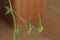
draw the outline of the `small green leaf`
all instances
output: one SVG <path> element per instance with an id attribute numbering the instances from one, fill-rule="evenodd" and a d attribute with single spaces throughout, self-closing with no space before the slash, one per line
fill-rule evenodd
<path id="1" fill-rule="evenodd" d="M 10 12 L 10 8 L 7 6 L 5 6 L 6 10 L 7 10 L 5 14 L 6 15 L 8 15 Z"/>
<path id="2" fill-rule="evenodd" d="M 6 10 L 7 10 L 5 14 L 6 15 L 10 14 L 14 14 L 14 13 L 13 9 L 8 7 L 9 6 L 5 6 Z"/>
<path id="3" fill-rule="evenodd" d="M 14 10 L 11 8 L 10 9 L 10 13 L 13 14 L 14 14 Z"/>
<path id="4" fill-rule="evenodd" d="M 7 7 L 9 6 L 5 6 L 5 7 L 7 10 L 11 8 Z"/>
<path id="5" fill-rule="evenodd" d="M 17 27 L 16 30 L 16 34 L 18 35 L 21 31 L 21 29 Z"/>
<path id="6" fill-rule="evenodd" d="M 32 28 L 30 24 L 30 16 L 28 19 L 27 29 L 26 27 L 28 34 L 30 33 Z"/>
<path id="7" fill-rule="evenodd" d="M 10 11 L 11 10 L 6 11 L 5 15 L 7 15 L 11 12 Z"/>

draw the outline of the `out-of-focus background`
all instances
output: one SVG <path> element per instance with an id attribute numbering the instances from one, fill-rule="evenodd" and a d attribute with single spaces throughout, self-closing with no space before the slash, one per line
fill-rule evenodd
<path id="1" fill-rule="evenodd" d="M 43 9 L 47 11 L 41 15 L 42 16 L 42 21 L 44 25 L 44 29 L 42 33 L 39 33 L 34 28 L 30 34 L 29 36 L 24 30 L 24 27 L 22 27 L 22 30 L 21 33 L 17 36 L 17 40 L 60 40 L 60 13 L 57 11 L 52 10 L 52 8 L 50 8 L 48 5 L 49 5 L 51 2 L 53 5 L 56 5 L 54 7 L 57 6 L 56 8 L 58 8 L 59 7 L 60 8 L 60 5 L 59 6 L 60 3 L 59 0 L 46 0 L 46 4 L 45 4 L 46 6 L 45 7 L 46 7 L 46 9 Z M 13 36 L 13 20 L 11 15 L 8 15 L 7 16 L 5 14 L 6 9 L 5 8 L 4 6 L 8 5 L 9 6 L 9 4 L 7 0 L 0 0 L 0 40 L 12 40 L 12 36 Z M 13 0 L 12 0 L 13 1 Z M 12 2 L 13 3 L 13 2 Z"/>

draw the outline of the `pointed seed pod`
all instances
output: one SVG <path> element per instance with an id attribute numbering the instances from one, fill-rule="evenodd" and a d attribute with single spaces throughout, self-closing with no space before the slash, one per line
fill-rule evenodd
<path id="1" fill-rule="evenodd" d="M 28 22 L 27 26 L 26 30 L 27 28 L 28 35 L 30 33 L 32 28 L 30 24 L 30 15 L 28 18 Z"/>
<path id="2" fill-rule="evenodd" d="M 38 29 L 37 27 L 38 32 L 42 32 L 43 30 L 43 24 L 42 26 L 40 15 L 39 16 L 39 20 Z"/>

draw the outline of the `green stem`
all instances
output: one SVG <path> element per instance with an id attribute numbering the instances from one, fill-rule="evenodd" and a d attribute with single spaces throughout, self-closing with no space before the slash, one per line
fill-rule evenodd
<path id="1" fill-rule="evenodd" d="M 14 10 L 14 12 L 19 18 L 25 25 L 29 22 L 27 21 L 16 12 Z M 9 3 L 12 10 L 12 8 L 11 1 L 9 0 Z M 30 23 L 31 26 L 36 30 L 38 30 L 34 27 L 36 26 L 34 26 Z"/>
<path id="2" fill-rule="evenodd" d="M 39 13 L 39 24 L 41 24 L 41 20 L 40 15 Z"/>
<path id="3" fill-rule="evenodd" d="M 14 27 L 14 31 L 13 36 L 13 40 L 16 40 L 16 28 L 17 28 L 15 16 L 13 14 L 12 17 L 13 15 Z"/>
<path id="4" fill-rule="evenodd" d="M 14 27 L 14 31 L 13 36 L 13 40 L 16 40 L 16 26 L 17 28 L 15 16 L 13 12 L 11 12 L 12 17 L 13 15 Z M 9 4 L 11 9 L 13 10 L 11 2 L 11 0 L 9 0 Z"/>
<path id="5" fill-rule="evenodd" d="M 14 12 L 23 23 L 25 25 L 29 24 L 28 23 L 28 21 L 26 20 L 15 11 Z M 38 31 L 36 27 L 35 29 L 35 25 L 34 27 L 30 22 L 30 24 L 32 27 L 33 28 Z"/>
<path id="6" fill-rule="evenodd" d="M 9 0 L 9 3 L 11 10 L 12 8 L 11 0 Z"/>

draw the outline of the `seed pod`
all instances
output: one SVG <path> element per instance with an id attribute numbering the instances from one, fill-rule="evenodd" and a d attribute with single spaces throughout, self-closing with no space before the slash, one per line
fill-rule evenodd
<path id="1" fill-rule="evenodd" d="M 21 31 L 21 30 L 18 26 L 16 29 L 16 34 L 18 35 Z"/>
<path id="2" fill-rule="evenodd" d="M 43 26 L 44 25 L 40 24 L 38 26 L 38 32 L 42 32 L 43 30 Z"/>
<path id="3" fill-rule="evenodd" d="M 26 27 L 28 34 L 30 33 L 32 28 L 30 24 L 30 17 L 28 17 L 28 21 L 27 28 Z"/>
<path id="4" fill-rule="evenodd" d="M 40 15 L 39 16 L 39 22 L 37 30 L 38 28 L 38 32 L 42 32 L 43 30 L 43 24 L 42 26 Z"/>

